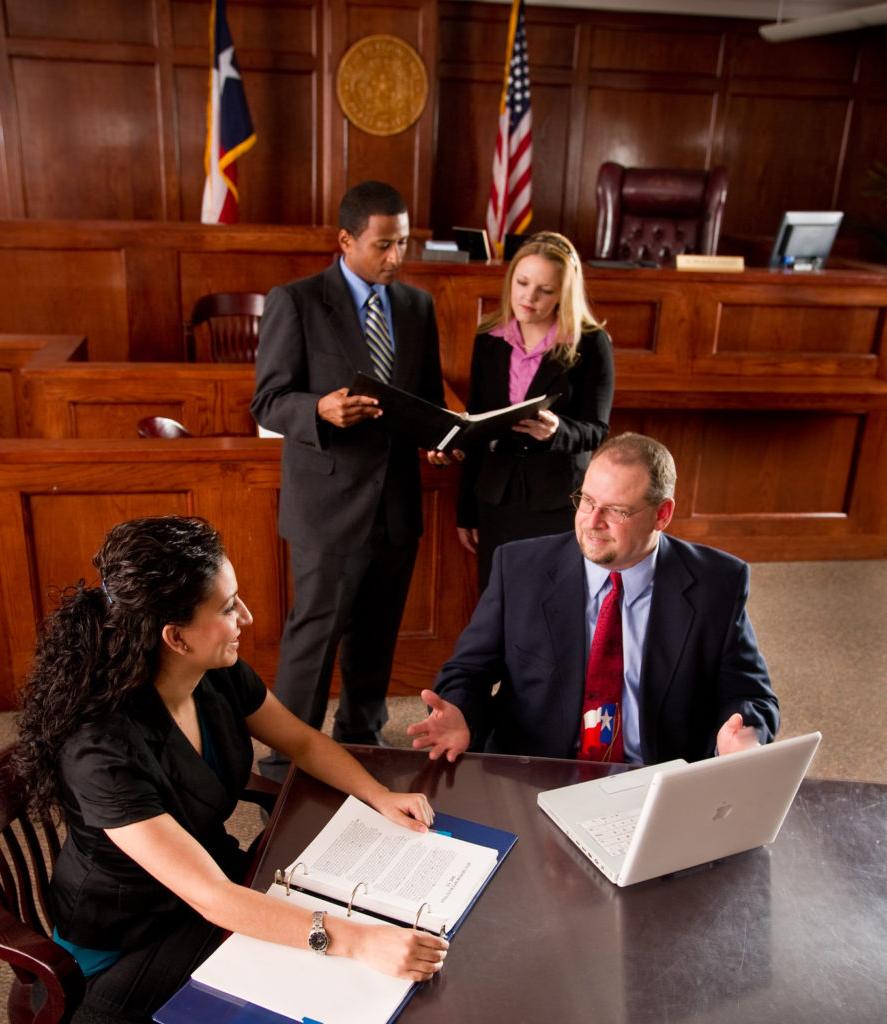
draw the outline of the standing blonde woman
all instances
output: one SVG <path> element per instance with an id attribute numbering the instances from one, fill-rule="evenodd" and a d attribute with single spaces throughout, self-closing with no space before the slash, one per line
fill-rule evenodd
<path id="1" fill-rule="evenodd" d="M 483 412 L 539 395 L 560 395 L 550 409 L 514 426 L 511 436 L 466 453 L 459 499 L 458 527 L 461 544 L 478 556 L 478 577 L 481 590 L 487 583 L 494 549 L 504 542 L 572 530 L 574 512 L 569 496 L 580 484 L 592 453 L 607 436 L 614 389 L 614 373 L 611 340 L 588 308 L 580 259 L 570 240 L 552 231 L 532 235 L 513 258 L 506 273 L 500 309 L 482 321 L 473 347 L 468 412 Z"/>

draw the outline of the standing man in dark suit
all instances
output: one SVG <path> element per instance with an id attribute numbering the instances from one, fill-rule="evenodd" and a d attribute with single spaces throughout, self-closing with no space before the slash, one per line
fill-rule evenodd
<path id="1" fill-rule="evenodd" d="M 256 390 L 250 409 L 259 424 L 284 435 L 278 531 L 290 542 L 295 598 L 283 631 L 275 693 L 288 708 L 314 727 L 322 726 L 337 648 L 342 678 L 342 693 L 332 735 L 341 742 L 377 743 L 387 716 L 385 700 L 397 636 L 422 529 L 420 467 L 416 445 L 387 432 L 376 399 L 348 394 L 356 371 L 365 371 L 437 404 L 444 404 L 437 329 L 431 296 L 395 280 L 409 241 L 409 219 L 403 199 L 390 185 L 369 181 L 351 188 L 341 202 L 339 215 L 341 255 L 334 265 L 314 277 L 276 287 L 267 296 L 256 363 Z M 272 778 L 286 769 L 286 762 L 274 754 L 262 767 Z"/>
<path id="2" fill-rule="evenodd" d="M 432 690 L 421 692 L 432 713 L 423 721 L 409 727 L 415 746 L 452 760 L 468 748 L 504 753 L 567 758 L 579 756 L 654 764 L 679 757 L 691 761 L 772 741 L 778 726 L 778 705 L 746 611 L 749 566 L 726 553 L 664 535 L 674 512 L 675 463 L 666 447 L 639 434 L 622 434 L 605 442 L 593 455 L 580 490 L 574 496 L 576 532 L 506 544 L 496 551 L 489 585 Z M 616 694 L 597 703 L 591 698 L 600 686 L 594 665 L 607 674 L 606 658 L 594 658 L 608 603 L 621 613 L 616 658 Z"/>

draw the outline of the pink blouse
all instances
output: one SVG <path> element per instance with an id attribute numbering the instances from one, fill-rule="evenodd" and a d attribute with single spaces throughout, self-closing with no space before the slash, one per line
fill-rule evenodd
<path id="1" fill-rule="evenodd" d="M 558 323 L 554 323 L 542 340 L 531 353 L 524 352 L 523 339 L 520 326 L 516 318 L 512 318 L 508 324 L 492 329 L 489 333 L 494 336 L 503 338 L 512 348 L 509 373 L 509 399 L 512 404 L 523 401 L 527 396 L 528 389 L 538 369 L 544 355 L 556 342 Z"/>

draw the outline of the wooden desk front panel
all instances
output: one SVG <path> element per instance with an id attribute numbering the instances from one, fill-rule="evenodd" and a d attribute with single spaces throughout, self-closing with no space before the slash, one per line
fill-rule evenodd
<path id="1" fill-rule="evenodd" d="M 322 270 L 337 250 L 334 227 L 260 227 L 131 222 L 0 221 L 0 330 L 88 335 L 91 359 L 148 361 L 183 359 L 182 325 L 198 295 L 221 290 L 267 291 L 272 285 Z M 883 361 L 887 275 L 836 270 L 805 277 L 751 269 L 740 275 L 664 270 L 613 270 L 585 267 L 585 277 L 593 307 L 614 338 L 619 372 L 669 372 L 690 367 L 701 373 L 747 373 L 887 375 Z M 504 272 L 503 265 L 427 263 L 414 259 L 403 267 L 403 279 L 429 290 L 437 302 L 444 368 L 458 395 L 464 395 L 471 344 L 480 313 L 497 303 Z"/>
<path id="2" fill-rule="evenodd" d="M 629 372 L 619 378 L 611 431 L 633 430 L 657 437 L 671 449 L 679 466 L 677 529 L 684 535 L 754 559 L 857 557 L 877 557 L 887 554 L 887 449 L 880 443 L 887 411 L 887 383 L 877 379 L 811 377 L 800 379 L 680 374 L 635 375 Z M 80 364 L 21 371 L 23 407 L 19 418 L 29 436 L 49 438 L 135 438 L 137 420 L 146 415 L 167 415 L 182 422 L 195 435 L 255 436 L 255 426 L 248 409 L 253 389 L 253 367 L 216 364 Z M 451 529 L 443 534 L 441 553 L 454 554 L 458 548 Z M 447 380 L 453 396 L 467 380 Z"/>
<path id="3" fill-rule="evenodd" d="M 169 513 L 202 515 L 220 530 L 238 575 L 241 593 L 254 615 L 254 625 L 244 633 L 241 652 L 269 684 L 273 682 L 281 630 L 288 607 L 288 554 L 277 533 L 279 441 L 228 438 L 205 440 L 30 441 L 0 442 L 0 547 L 6 560 L 0 579 L 0 709 L 13 708 L 15 690 L 22 684 L 35 642 L 35 625 L 57 602 L 57 590 L 81 578 L 95 586 L 97 575 L 90 561 L 107 530 L 117 522 L 136 517 Z M 412 693 L 428 685 L 450 652 L 476 601 L 473 564 L 455 541 L 455 472 L 423 466 L 425 529 L 399 640 L 391 692 Z"/>

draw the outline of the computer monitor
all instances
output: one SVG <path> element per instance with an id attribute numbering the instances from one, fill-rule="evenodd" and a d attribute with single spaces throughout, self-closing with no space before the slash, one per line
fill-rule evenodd
<path id="1" fill-rule="evenodd" d="M 844 214 L 837 211 L 805 212 L 793 211 L 784 213 L 770 258 L 770 267 L 789 270 L 817 270 L 822 268 L 829 254 Z"/>

